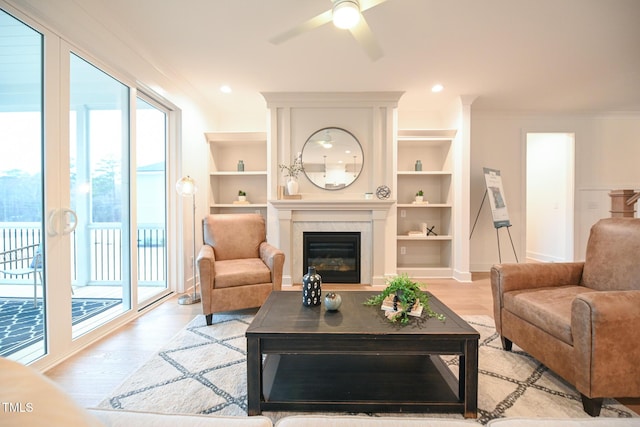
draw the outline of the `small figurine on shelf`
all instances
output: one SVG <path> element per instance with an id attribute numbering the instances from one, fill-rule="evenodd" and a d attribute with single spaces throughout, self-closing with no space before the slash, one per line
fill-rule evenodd
<path id="1" fill-rule="evenodd" d="M 424 195 L 423 190 L 420 190 L 416 193 L 415 200 L 418 203 L 422 203 L 423 201 L 423 197 Z"/>

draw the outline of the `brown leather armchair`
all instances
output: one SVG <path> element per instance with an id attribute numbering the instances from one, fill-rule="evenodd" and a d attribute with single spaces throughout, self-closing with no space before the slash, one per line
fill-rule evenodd
<path id="1" fill-rule="evenodd" d="M 258 214 L 212 214 L 203 219 L 204 243 L 198 255 L 197 266 L 201 284 L 202 306 L 208 326 L 212 324 L 213 313 L 228 311 L 261 306 L 272 291 L 281 289 L 285 253 L 266 242 L 265 218 Z"/>
<path id="2" fill-rule="evenodd" d="M 493 295 L 495 324 L 505 350 L 511 350 L 513 342 L 574 386 L 581 393 L 584 411 L 598 417 L 604 397 L 640 397 L 640 249 L 640 218 L 607 218 L 596 223 L 591 230 L 584 262 L 508 264 L 496 265 L 491 268 L 491 283 Z"/>

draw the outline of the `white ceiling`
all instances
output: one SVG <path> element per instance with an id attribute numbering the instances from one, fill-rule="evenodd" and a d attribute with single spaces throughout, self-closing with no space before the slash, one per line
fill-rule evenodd
<path id="1" fill-rule="evenodd" d="M 365 12 L 365 17 L 384 52 L 382 59 L 371 61 L 349 33 L 328 24 L 276 46 L 267 40 L 331 7 L 331 0 L 51 0 L 61 17 L 71 7 L 81 9 L 112 34 L 135 49 L 164 74 L 180 80 L 201 96 L 214 109 L 233 111 L 264 109 L 265 102 L 260 93 L 266 91 L 406 91 L 400 102 L 400 109 L 437 111 L 462 94 L 477 96 L 473 109 L 570 112 L 640 110 L 640 0 L 389 0 Z M 446 87 L 441 94 L 432 94 L 429 88 L 438 81 Z M 229 95 L 220 94 L 219 86 L 229 84 L 235 91 Z"/>

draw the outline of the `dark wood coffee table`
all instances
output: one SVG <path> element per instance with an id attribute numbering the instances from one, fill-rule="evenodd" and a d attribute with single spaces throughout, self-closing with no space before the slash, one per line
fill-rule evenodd
<path id="1" fill-rule="evenodd" d="M 354 291 L 340 292 L 343 302 L 338 312 L 326 312 L 323 306 L 303 307 L 300 291 L 278 291 L 271 294 L 247 330 L 247 378 L 249 415 L 257 415 L 265 411 L 403 412 L 460 412 L 467 418 L 475 418 L 477 414 L 478 366 L 478 332 L 431 294 L 430 305 L 433 310 L 446 316 L 445 322 L 432 318 L 413 319 L 409 325 L 401 326 L 388 322 L 379 307 L 366 306 L 362 303 L 377 292 Z M 438 355 L 459 355 L 459 382 Z"/>

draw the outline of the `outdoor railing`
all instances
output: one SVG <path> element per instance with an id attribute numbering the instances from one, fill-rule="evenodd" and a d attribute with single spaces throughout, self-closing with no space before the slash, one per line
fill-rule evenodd
<path id="1" fill-rule="evenodd" d="M 126 247 L 122 242 L 122 230 L 119 223 L 93 223 L 88 230 L 88 236 L 91 249 L 90 259 L 84 258 L 91 267 L 87 278 L 76 285 L 118 283 L 122 282 L 122 257 L 127 255 Z M 23 269 L 29 267 L 31 258 L 35 255 L 35 249 L 41 241 L 41 231 L 39 224 L 29 223 L 5 223 L 0 225 L 0 280 L 9 283 L 32 283 L 32 278 L 19 276 L 10 278 L 3 278 L 2 271 Z M 151 284 L 165 281 L 165 231 L 162 224 L 141 224 L 137 231 L 137 259 L 138 282 Z M 78 257 L 77 234 L 74 230 L 72 242 L 72 271 L 74 284 L 78 278 Z M 29 246 L 29 256 L 18 259 L 14 257 L 3 257 L 2 253 Z"/>

